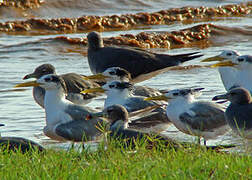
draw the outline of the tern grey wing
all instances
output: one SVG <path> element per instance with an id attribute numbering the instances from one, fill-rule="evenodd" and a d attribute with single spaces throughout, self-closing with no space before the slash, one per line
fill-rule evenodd
<path id="1" fill-rule="evenodd" d="M 100 87 L 97 83 L 91 80 L 85 80 L 84 78 L 85 76 L 79 74 L 73 73 L 67 73 L 60 76 L 64 79 L 66 85 L 67 91 L 68 96 L 65 98 L 73 102 L 75 102 L 79 104 L 81 104 L 77 102 L 81 99 L 86 100 L 87 100 L 91 99 L 99 95 L 98 93 L 86 94 L 80 94 L 81 91 L 89 88 L 93 88 Z"/>
<path id="2" fill-rule="evenodd" d="M 230 105 L 227 109 L 225 113 L 226 118 L 228 123 L 232 129 L 237 129 L 238 126 L 240 129 L 247 130 L 252 129 L 252 104 L 241 105 L 237 105 L 231 104 Z"/>
<path id="3" fill-rule="evenodd" d="M 76 120 L 66 123 L 58 125 L 55 130 L 56 134 L 68 140 L 77 142 L 84 141 L 92 140 L 98 136 L 101 135 L 101 131 L 96 127 L 103 123 L 104 122 L 100 119 L 93 119 L 87 120 L 83 119 L 81 120 Z"/>
<path id="4" fill-rule="evenodd" d="M 70 104 L 64 111 L 71 116 L 73 120 L 85 120 L 86 116 L 93 112 L 98 112 L 90 108 L 78 105 L 72 104 Z"/>
<path id="5" fill-rule="evenodd" d="M 120 67 L 125 69 L 130 72 L 133 79 L 142 74 L 145 74 L 161 69 L 171 66 L 175 66 L 181 63 L 201 56 L 202 55 L 189 56 L 193 54 L 177 56 L 166 55 L 162 54 L 162 55 L 157 54 L 146 51 L 129 48 L 123 47 L 117 48 L 119 47 L 103 47 L 95 50 L 91 49 L 88 50 L 88 60 L 91 70 L 94 74 L 101 73 L 110 67 Z"/>
<path id="6" fill-rule="evenodd" d="M 179 117 L 182 122 L 184 122 L 190 126 L 191 128 L 204 131 L 210 131 L 216 128 L 226 125 L 226 121 L 225 119 L 224 112 L 221 107 L 218 106 L 212 103 L 206 102 L 197 102 L 190 110 L 194 113 L 196 113 L 194 115 L 190 115 L 190 114 L 186 112 L 180 115 Z"/>
<path id="7" fill-rule="evenodd" d="M 142 97 L 132 97 L 128 98 L 125 104 L 125 106 L 129 113 L 130 112 L 131 112 L 146 108 L 147 107 L 155 105 L 161 105 L 160 103 L 148 101 L 144 101 L 144 98 Z"/>
<path id="8" fill-rule="evenodd" d="M 166 122 L 167 123 L 171 122 L 167 116 L 165 107 L 159 107 L 152 112 L 158 112 L 156 113 L 146 113 L 146 115 L 145 116 L 138 119 L 131 123 L 132 127 L 133 126 L 137 124 L 142 125 L 140 124 L 146 123 L 146 126 L 156 125 L 162 122 Z M 140 97 L 130 97 L 124 105 L 128 112 L 131 112 L 146 108 L 147 107 L 155 105 L 165 105 L 159 102 L 144 101 L 144 98 Z"/>
<path id="9" fill-rule="evenodd" d="M 163 94 L 157 89 L 146 86 L 134 86 L 133 93 L 134 95 L 139 96 L 149 97 L 161 95 Z"/>
<path id="10" fill-rule="evenodd" d="M 131 123 L 130 121 L 129 126 L 131 128 L 137 129 L 148 128 L 154 128 L 155 126 L 156 131 L 160 132 L 166 130 L 169 125 L 170 121 L 171 122 L 165 113 L 155 112 L 151 112 L 153 113 L 149 113 L 136 119 L 131 119 Z"/>

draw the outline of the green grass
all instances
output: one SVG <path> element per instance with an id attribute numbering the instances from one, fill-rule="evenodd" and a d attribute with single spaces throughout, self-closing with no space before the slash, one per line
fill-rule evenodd
<path id="1" fill-rule="evenodd" d="M 43 154 L 35 152 L 23 154 L 19 152 L 15 153 L 0 152 L 0 174 L 1 180 L 10 179 L 86 179 L 252 179 L 252 157 L 248 155 L 222 153 L 195 146 L 188 148 L 181 148 L 177 150 L 170 148 L 160 148 L 146 149 L 145 144 L 140 144 L 135 150 L 120 148 L 116 142 L 110 142 L 106 151 L 102 143 L 94 153 L 87 150 L 80 152 L 73 150 L 66 151 L 62 150 L 57 150 L 50 149 Z"/>

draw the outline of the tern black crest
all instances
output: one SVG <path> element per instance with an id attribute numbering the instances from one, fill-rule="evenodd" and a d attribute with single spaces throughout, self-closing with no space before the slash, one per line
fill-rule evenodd
<path id="1" fill-rule="evenodd" d="M 184 96 L 188 94 L 192 93 L 192 90 L 190 89 L 182 89 L 181 91 L 180 89 L 180 93 L 183 97 Z"/>
<path id="2" fill-rule="evenodd" d="M 204 89 L 205 88 L 193 88 L 195 89 L 191 88 L 187 88 L 189 89 L 181 89 L 180 92 L 181 95 L 184 96 L 188 94 L 192 94 L 196 92 L 198 92 Z"/>
<path id="3" fill-rule="evenodd" d="M 127 89 L 132 90 L 133 88 L 133 84 L 126 82 L 117 82 L 116 84 L 116 88 L 119 89 Z"/>
<path id="4" fill-rule="evenodd" d="M 117 68 L 116 71 L 116 75 L 118 75 L 120 77 L 129 77 L 127 78 L 131 79 L 131 77 L 130 73 L 126 70 L 122 68 Z"/>
<path id="5" fill-rule="evenodd" d="M 66 85 L 64 79 L 60 76 L 56 75 L 52 75 L 50 76 L 45 78 L 44 80 L 47 82 L 53 82 L 59 84 L 61 84 L 62 87 L 65 92 L 67 93 L 67 90 Z"/>
<path id="6" fill-rule="evenodd" d="M 242 55 L 244 56 L 239 56 L 237 59 L 238 62 L 245 62 L 245 61 L 249 63 L 252 63 L 252 56 L 248 55 Z"/>

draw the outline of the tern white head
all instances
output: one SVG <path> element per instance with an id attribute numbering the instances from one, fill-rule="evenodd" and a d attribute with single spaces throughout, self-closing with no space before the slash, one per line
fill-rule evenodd
<path id="1" fill-rule="evenodd" d="M 234 72 L 231 74 L 226 74 L 229 75 L 225 77 L 225 81 L 228 82 L 229 82 L 230 85 L 228 90 L 231 88 L 239 86 L 247 89 L 250 91 L 252 91 L 252 82 L 251 84 L 252 78 L 252 56 L 248 55 L 243 55 L 235 58 L 230 61 L 231 60 L 227 60 L 220 63 L 219 63 L 212 65 L 216 67 L 220 66 L 223 68 L 231 69 L 230 68 L 234 69 Z"/>
<path id="2" fill-rule="evenodd" d="M 236 51 L 232 50 L 224 50 L 219 55 L 202 60 L 201 62 L 207 62 L 218 61 L 220 62 L 211 66 L 214 67 L 218 67 L 218 69 L 221 79 L 226 90 L 228 90 L 235 85 L 236 74 L 237 70 L 233 68 L 234 62 L 237 57 L 241 55 Z M 230 61 L 233 62 L 233 63 L 230 63 Z"/>
<path id="3" fill-rule="evenodd" d="M 105 92 L 107 96 L 107 98 L 104 105 L 105 108 L 112 105 L 117 104 L 125 105 L 125 104 L 128 99 L 128 98 L 132 97 L 133 84 L 126 82 L 115 81 L 111 81 L 99 88 L 87 89 L 81 92 L 84 93 L 101 92 Z"/>
<path id="4" fill-rule="evenodd" d="M 234 67 L 236 70 L 237 71 L 236 76 L 236 85 L 239 86 L 243 87 L 247 89 L 251 92 L 252 92 L 252 60 L 252 56 L 248 55 L 242 55 L 244 56 L 240 56 L 235 59 L 234 62 L 236 65 Z"/>
<path id="5" fill-rule="evenodd" d="M 134 83 L 131 77 L 131 74 L 126 70 L 122 68 L 118 67 L 111 67 L 107 69 L 102 73 L 99 73 L 95 75 L 87 76 L 86 79 L 89 79 L 99 81 L 103 81 L 107 82 L 114 81 L 129 82 Z M 137 96 L 143 96 L 148 97 L 157 95 L 161 95 L 160 90 L 153 88 L 145 86 L 141 86 L 137 85 L 139 86 L 134 86 L 133 92 L 132 93 Z"/>

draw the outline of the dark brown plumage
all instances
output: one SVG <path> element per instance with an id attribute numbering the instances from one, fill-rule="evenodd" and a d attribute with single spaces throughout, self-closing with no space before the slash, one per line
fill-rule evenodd
<path id="1" fill-rule="evenodd" d="M 101 73 L 110 67 L 120 67 L 125 69 L 131 73 L 132 79 L 134 79 L 141 75 L 146 74 L 172 66 L 175 66 L 198 57 L 203 55 L 193 55 L 199 53 L 197 52 L 190 53 L 184 54 L 174 55 L 160 54 L 149 52 L 142 49 L 133 48 L 127 47 L 116 47 L 108 46 L 104 47 L 103 42 L 101 35 L 97 32 L 92 32 L 87 35 L 88 41 L 88 62 L 91 70 L 93 74 Z"/>

